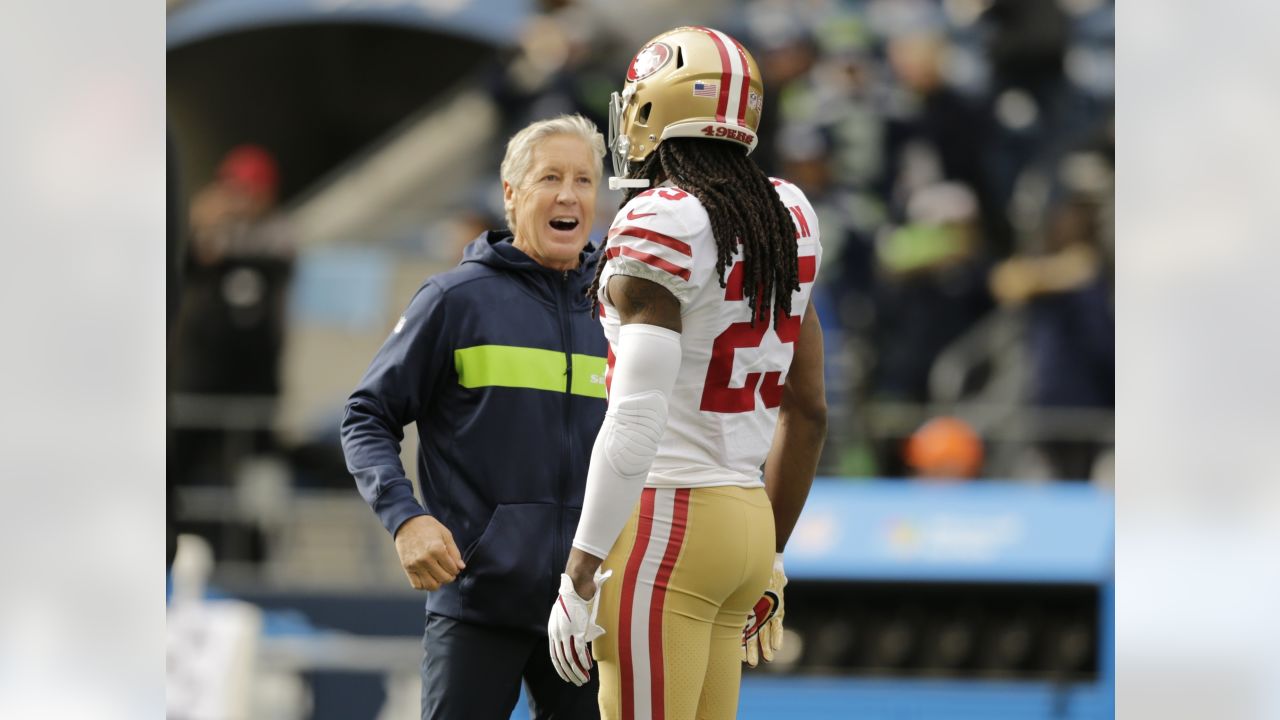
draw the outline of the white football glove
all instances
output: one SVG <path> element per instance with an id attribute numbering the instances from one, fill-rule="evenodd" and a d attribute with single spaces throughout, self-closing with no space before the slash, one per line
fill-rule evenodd
<path id="1" fill-rule="evenodd" d="M 783 642 L 784 599 L 783 590 L 787 582 L 783 566 L 783 553 L 777 553 L 768 587 L 748 618 L 743 633 L 743 643 L 741 649 L 741 659 L 751 667 L 757 666 L 762 655 L 767 663 L 774 659 L 774 653 L 782 648 Z"/>
<path id="2" fill-rule="evenodd" d="M 548 623 L 548 636 L 552 663 L 560 677 L 567 682 L 580 686 L 588 682 L 594 661 L 587 644 L 605 633 L 604 629 L 595 623 L 599 608 L 600 588 L 611 575 L 611 571 L 600 574 L 598 570 L 594 579 L 596 590 L 592 600 L 585 600 L 578 595 L 570 578 L 562 573 L 558 598 L 552 608 Z"/>

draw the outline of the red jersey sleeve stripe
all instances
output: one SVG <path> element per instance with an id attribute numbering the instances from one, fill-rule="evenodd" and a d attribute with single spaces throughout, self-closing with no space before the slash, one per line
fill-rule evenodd
<path id="1" fill-rule="evenodd" d="M 609 231 L 609 239 L 618 236 L 625 236 L 652 242 L 665 246 L 692 258 L 692 249 L 689 244 L 680 240 L 652 230 L 631 226 L 625 226 Z"/>
<path id="2" fill-rule="evenodd" d="M 606 254 L 607 258 L 611 259 L 620 255 L 635 259 L 667 272 L 686 281 L 692 276 L 688 269 L 682 268 L 662 258 L 623 246 L 609 249 Z"/>

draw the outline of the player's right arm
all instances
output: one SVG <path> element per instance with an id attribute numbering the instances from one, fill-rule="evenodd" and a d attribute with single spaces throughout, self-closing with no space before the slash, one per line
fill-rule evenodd
<path id="1" fill-rule="evenodd" d="M 598 589 L 609 574 L 596 575 L 639 499 L 667 420 L 668 404 L 681 365 L 681 308 L 697 288 L 692 279 L 694 249 L 688 224 L 680 218 L 682 200 L 686 208 L 692 204 L 689 194 L 674 188 L 658 188 L 633 198 L 615 217 L 605 248 L 604 299 L 620 317 L 605 418 L 592 449 L 585 485 L 583 507 L 557 599 L 548 619 L 549 652 L 560 678 L 580 686 L 588 681 L 592 662 L 587 646 L 604 631 L 593 620 L 599 608 Z"/>
<path id="2" fill-rule="evenodd" d="M 562 679 L 580 686 L 588 682 L 592 661 L 587 645 L 605 631 L 594 622 L 599 608 L 598 588 L 610 575 L 597 573 L 639 499 L 667 419 L 667 407 L 681 363 L 680 332 L 682 328 L 679 300 L 664 286 L 642 277 L 615 275 L 608 281 L 606 296 L 621 318 L 606 415 L 594 445 L 587 474 L 583 507 L 557 598 L 548 621 L 549 648 L 553 665 Z"/>
<path id="3" fill-rule="evenodd" d="M 592 578 L 625 524 L 639 498 L 666 421 L 668 403 L 681 362 L 680 333 L 682 329 L 681 308 L 675 296 L 663 286 L 643 278 L 615 274 L 606 288 L 608 298 L 619 314 L 621 327 L 606 419 L 594 445 L 587 478 L 583 510 L 565 571 L 582 597 L 589 599 L 593 595 Z"/>
<path id="4" fill-rule="evenodd" d="M 792 363 L 785 386 L 773 442 L 765 463 L 764 478 L 767 493 L 773 506 L 777 552 L 782 553 L 799 517 L 816 473 L 819 457 L 825 441 L 827 425 L 827 412 L 823 371 L 824 359 L 822 330 L 811 302 L 806 309 Z"/>
<path id="5" fill-rule="evenodd" d="M 566 571 L 584 597 L 591 597 L 593 575 L 621 531 L 640 496 L 666 422 L 667 406 L 681 363 L 682 306 L 694 296 L 701 279 L 694 276 L 695 239 L 709 222 L 692 195 L 676 188 L 660 187 L 635 196 L 616 215 L 607 239 L 604 296 L 621 320 L 605 420 L 593 448 L 586 484 L 584 504 Z"/>
<path id="6" fill-rule="evenodd" d="M 347 403 L 341 429 L 342 445 L 349 472 L 354 476 L 360 493 L 392 536 L 405 573 L 414 589 L 434 590 L 455 579 L 464 564 L 450 531 L 417 502 L 399 456 L 404 426 L 417 420 L 425 398 L 429 397 L 446 371 L 444 360 L 453 356 L 442 349 L 449 341 L 443 292 L 429 282 L 413 299 L 397 326 L 382 346 Z"/>

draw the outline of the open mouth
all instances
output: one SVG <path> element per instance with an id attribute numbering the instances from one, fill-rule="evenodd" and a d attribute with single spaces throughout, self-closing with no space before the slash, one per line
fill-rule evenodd
<path id="1" fill-rule="evenodd" d="M 549 223 L 552 228 L 559 231 L 570 231 L 576 228 L 579 224 L 579 219 L 568 217 L 558 217 L 551 219 L 550 223 Z"/>

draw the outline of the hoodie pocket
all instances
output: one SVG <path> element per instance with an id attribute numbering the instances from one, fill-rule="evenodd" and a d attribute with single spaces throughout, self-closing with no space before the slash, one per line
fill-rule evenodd
<path id="1" fill-rule="evenodd" d="M 553 567 L 553 547 L 560 530 L 557 524 L 556 506 L 547 504 L 507 504 L 498 506 L 482 534 L 468 549 L 464 560 L 467 566 L 458 581 L 462 614 L 468 619 L 538 631 L 544 630 L 558 578 Z"/>

